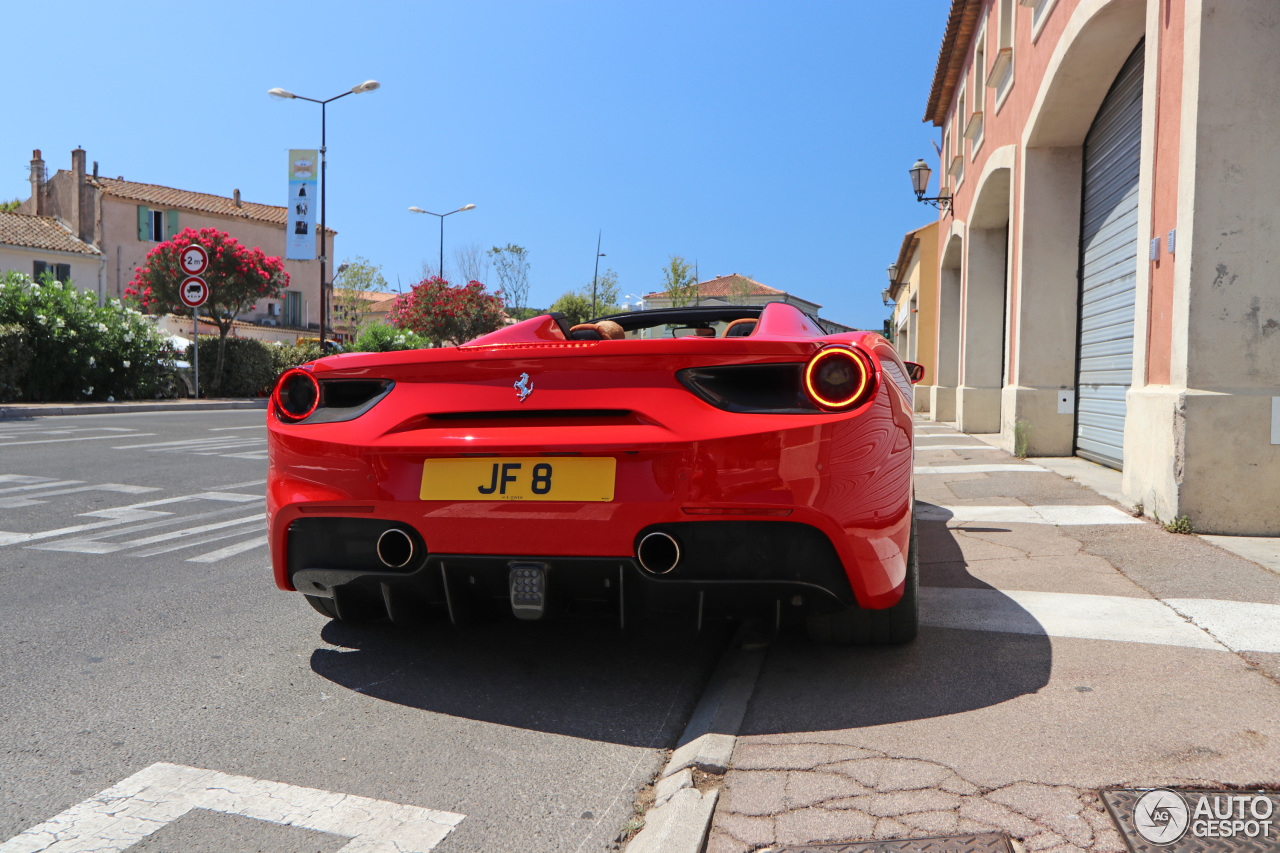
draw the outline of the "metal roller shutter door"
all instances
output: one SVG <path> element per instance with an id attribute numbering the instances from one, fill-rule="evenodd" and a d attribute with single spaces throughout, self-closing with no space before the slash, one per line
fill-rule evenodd
<path id="1" fill-rule="evenodd" d="M 1079 336 L 1077 358 L 1076 455 L 1116 468 L 1122 468 L 1126 393 L 1132 382 L 1137 244 L 1137 217 L 1142 115 L 1143 43 L 1139 44 L 1125 64 L 1104 101 L 1085 140 L 1081 235 Z"/>

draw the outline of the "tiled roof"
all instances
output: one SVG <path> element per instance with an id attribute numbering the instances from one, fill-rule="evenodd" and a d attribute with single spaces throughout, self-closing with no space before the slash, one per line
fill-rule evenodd
<path id="1" fill-rule="evenodd" d="M 125 199 L 153 204 L 159 206 L 185 209 L 282 225 L 287 224 L 287 207 L 242 201 L 240 207 L 236 206 L 232 198 L 115 178 L 96 177 L 87 179 L 89 184 L 98 186 L 106 194 Z M 338 233 L 329 227 L 328 232 L 332 234 Z"/>
<path id="2" fill-rule="evenodd" d="M 0 213 L 0 244 L 95 256 L 101 255 L 100 251 L 75 237 L 67 226 L 55 217 L 25 215 L 14 213 Z"/>
<path id="3" fill-rule="evenodd" d="M 762 284 L 744 276 L 735 273 L 698 283 L 698 296 L 709 298 L 740 296 L 786 296 L 785 292 Z M 667 292 L 654 292 L 645 295 L 645 299 L 660 299 L 667 296 Z"/>
<path id="4" fill-rule="evenodd" d="M 932 121 L 935 126 L 941 126 L 944 122 L 951 103 L 960 73 L 968 57 L 967 51 L 977 25 L 977 17 L 983 4 L 974 0 L 952 0 L 923 121 Z"/>

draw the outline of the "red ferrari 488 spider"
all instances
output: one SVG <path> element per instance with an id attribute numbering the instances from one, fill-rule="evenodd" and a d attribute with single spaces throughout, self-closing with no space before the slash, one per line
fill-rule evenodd
<path id="1" fill-rule="evenodd" d="M 604 612 L 623 623 L 645 613 L 677 613 L 696 621 L 727 612 L 764 614 L 770 621 L 804 617 L 815 640 L 846 643 L 901 643 L 916 636 L 918 575 L 913 504 L 912 384 L 923 373 L 874 332 L 826 333 L 815 320 L 787 303 L 765 305 L 674 308 L 621 314 L 573 327 L 556 313 L 535 317 L 454 348 L 330 356 L 281 375 L 270 402 L 267 508 L 275 583 L 282 589 L 300 591 L 321 614 L 341 620 L 439 618 L 459 623 L 487 610 L 533 621 L 555 613 Z"/>

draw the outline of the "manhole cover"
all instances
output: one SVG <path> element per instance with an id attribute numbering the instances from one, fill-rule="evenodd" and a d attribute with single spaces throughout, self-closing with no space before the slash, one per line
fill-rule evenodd
<path id="1" fill-rule="evenodd" d="M 1000 833 L 873 841 L 864 841 L 790 846 L 771 848 L 771 853 L 1013 853 L 1006 836 Z"/>

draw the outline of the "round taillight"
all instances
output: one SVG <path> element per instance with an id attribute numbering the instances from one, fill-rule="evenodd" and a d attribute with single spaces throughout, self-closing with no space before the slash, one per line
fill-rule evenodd
<path id="1" fill-rule="evenodd" d="M 283 374 L 277 384 L 274 396 L 274 401 L 279 414 L 289 420 L 302 420 L 312 414 L 318 406 L 320 394 L 317 382 L 310 373 L 299 369 L 292 369 Z"/>
<path id="2" fill-rule="evenodd" d="M 809 397 L 823 409 L 842 411 L 858 406 L 870 398 L 874 391 L 874 372 L 865 357 L 853 350 L 840 347 L 833 347 L 822 350 L 810 360 L 805 370 L 805 389 Z"/>

